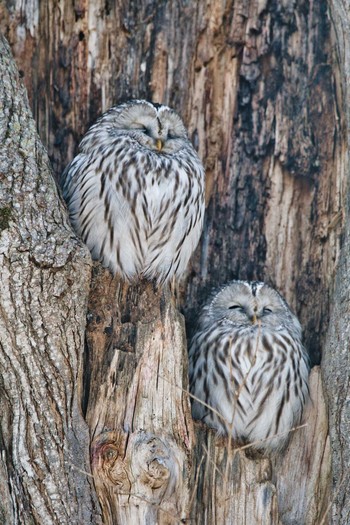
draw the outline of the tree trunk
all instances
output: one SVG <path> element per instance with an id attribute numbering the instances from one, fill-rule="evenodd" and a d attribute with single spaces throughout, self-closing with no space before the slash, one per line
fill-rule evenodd
<path id="1" fill-rule="evenodd" d="M 348 524 L 350 517 L 348 481 L 350 417 L 348 384 L 347 323 L 350 302 L 347 254 L 350 221 L 346 207 L 347 148 L 350 58 L 348 44 L 350 25 L 348 0 L 277 2 L 273 1 L 179 2 L 56 2 L 50 1 L 18 6 L 7 0 L 0 5 L 0 27 L 9 40 L 27 90 L 40 135 L 48 151 L 57 179 L 90 122 L 111 105 L 135 96 L 165 102 L 182 114 L 206 168 L 206 220 L 200 244 L 184 279 L 176 288 L 159 290 L 144 282 L 130 287 L 94 263 L 88 309 L 84 363 L 83 346 L 90 271 L 88 255 L 70 229 L 28 113 L 24 94 L 6 50 L 1 55 L 2 99 L 0 129 L 6 149 L 2 166 L 4 193 L 0 219 L 1 295 L 1 380 L 0 487 L 4 496 L 0 506 L 4 523 L 100 523 L 98 496 L 104 524 L 196 523 L 201 524 Z M 212 287 L 234 278 L 266 280 L 283 292 L 304 326 L 305 342 L 314 365 L 310 379 L 312 401 L 305 410 L 305 426 L 294 431 L 287 451 L 281 456 L 260 459 L 190 419 L 185 324 L 190 338 L 199 307 Z M 90 456 L 94 485 L 89 473 L 89 438 L 80 407 L 90 430 Z M 324 388 L 329 405 L 329 430 Z"/>
<path id="2" fill-rule="evenodd" d="M 1 430 L 0 435 L 1 457 L 0 464 L 2 496 L 0 502 L 1 523 L 100 523 L 99 512 L 91 480 L 88 454 L 89 436 L 80 408 L 81 379 L 86 303 L 90 277 L 90 263 L 86 248 L 72 235 L 65 211 L 61 205 L 51 173 L 46 152 L 40 142 L 28 106 L 26 95 L 4 39 L 0 36 L 0 133 L 1 191 L 0 218 L 1 232 L 0 255 L 0 357 L 1 371 L 0 392 Z"/>
<path id="3" fill-rule="evenodd" d="M 350 425 L 350 390 L 349 379 L 350 363 L 349 344 L 350 286 L 350 266 L 349 262 L 350 242 L 349 187 L 348 187 L 344 204 L 344 228 L 342 248 L 336 276 L 333 286 L 329 326 L 324 347 L 324 356 L 322 364 L 322 369 L 329 410 L 330 438 L 332 453 L 333 494 L 331 519 L 333 523 L 350 523 Z M 347 136 L 349 137 L 350 109 L 350 44 L 349 40 L 350 28 L 350 0 L 337 1 L 333 0 L 331 4 L 331 10 L 337 45 L 341 73 L 340 80 L 343 93 L 343 118 L 346 125 Z M 348 180 L 349 174 L 349 158 L 348 149 L 344 148 L 342 155 L 343 163 L 343 168 Z"/>

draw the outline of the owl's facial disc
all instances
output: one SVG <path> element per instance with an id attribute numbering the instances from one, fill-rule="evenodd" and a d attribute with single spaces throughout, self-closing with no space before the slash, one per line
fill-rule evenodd
<path id="1" fill-rule="evenodd" d="M 174 153 L 180 150 L 188 140 L 186 130 L 180 117 L 172 110 L 166 106 L 155 107 L 147 102 L 141 102 L 131 107 L 126 107 L 118 116 L 114 129 L 117 134 L 129 136 L 139 144 L 144 147 L 158 153 Z"/>
<path id="2" fill-rule="evenodd" d="M 285 305 L 280 296 L 272 289 L 266 285 L 249 286 L 249 283 L 241 282 L 237 282 L 223 289 L 214 299 L 211 306 L 213 313 L 221 318 L 225 318 L 238 325 L 270 327 L 277 326 L 280 315 L 285 313 L 286 309 Z"/>

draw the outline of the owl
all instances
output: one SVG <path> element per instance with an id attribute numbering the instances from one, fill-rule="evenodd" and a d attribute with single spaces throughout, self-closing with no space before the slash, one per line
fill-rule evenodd
<path id="1" fill-rule="evenodd" d="M 204 211 L 204 170 L 198 156 L 189 140 L 183 122 L 177 113 L 165 105 L 155 104 L 142 100 L 134 100 L 109 109 L 90 128 L 80 143 L 79 153 L 63 172 L 63 194 L 68 206 L 71 223 L 91 251 L 92 257 L 128 281 L 139 277 L 163 283 L 175 276 L 180 277 L 185 271 L 190 258 L 198 243 L 202 231 Z"/>
<path id="2" fill-rule="evenodd" d="M 280 451 L 287 445 L 291 429 L 300 423 L 303 409 L 309 393 L 308 385 L 309 365 L 307 354 L 302 344 L 301 326 L 280 294 L 264 282 L 233 281 L 215 293 L 209 303 L 202 309 L 197 330 L 191 342 L 189 350 L 190 390 L 194 397 L 192 408 L 194 418 L 199 419 L 223 434 L 230 434 L 235 441 L 244 444 L 252 443 L 254 448 L 266 452 Z"/>

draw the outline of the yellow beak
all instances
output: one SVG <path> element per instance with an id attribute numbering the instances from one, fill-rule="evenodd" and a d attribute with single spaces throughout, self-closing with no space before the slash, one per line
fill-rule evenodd
<path id="1" fill-rule="evenodd" d="M 164 145 L 161 139 L 157 139 L 156 142 L 156 147 L 158 151 L 161 151 L 163 149 L 163 145 Z"/>
<path id="2" fill-rule="evenodd" d="M 251 317 L 251 320 L 252 324 L 256 324 L 257 320 L 257 318 L 255 314 Z"/>

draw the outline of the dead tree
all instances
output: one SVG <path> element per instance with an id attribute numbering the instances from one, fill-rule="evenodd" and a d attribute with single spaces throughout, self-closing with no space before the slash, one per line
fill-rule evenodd
<path id="1" fill-rule="evenodd" d="M 181 2 L 47 2 L 18 6 L 6 1 L 0 4 L 0 28 L 9 41 L 19 70 L 19 75 L 4 40 L 0 43 L 0 183 L 0 364 L 0 489 L 0 521 L 7 524 L 24 523 L 104 523 L 293 524 L 348 523 L 350 510 L 348 480 L 350 418 L 348 376 L 349 367 L 347 325 L 349 306 L 349 219 L 347 210 L 349 39 L 349 0 L 283 3 L 273 1 Z M 87 251 L 72 231 L 29 110 L 22 81 L 28 90 L 29 102 L 59 186 L 62 169 L 73 156 L 80 138 L 91 122 L 108 106 L 130 98 L 145 98 L 170 104 L 184 116 L 193 142 L 206 167 L 206 219 L 201 241 L 184 280 L 173 290 L 157 290 L 145 282 L 130 287 L 90 260 Z M 304 326 L 305 341 L 314 365 L 311 377 L 312 401 L 305 412 L 305 426 L 295 431 L 284 457 L 256 459 L 191 419 L 188 391 L 186 335 L 190 336 L 198 308 L 212 287 L 234 278 L 267 280 L 284 294 Z"/>

